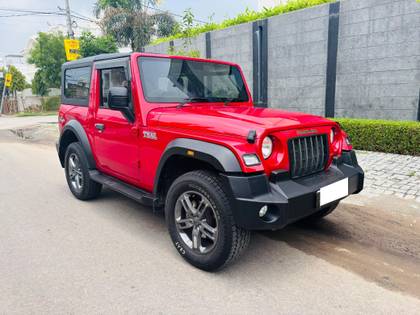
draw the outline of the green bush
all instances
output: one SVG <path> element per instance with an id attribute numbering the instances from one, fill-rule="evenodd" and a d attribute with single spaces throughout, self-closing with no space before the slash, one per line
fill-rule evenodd
<path id="1" fill-rule="evenodd" d="M 59 109 L 60 103 L 60 96 L 51 96 L 49 97 L 44 97 L 42 100 L 42 110 L 45 111 L 56 111 Z"/>
<path id="2" fill-rule="evenodd" d="M 258 12 L 247 8 L 244 12 L 239 14 L 233 18 L 225 20 L 220 23 L 211 22 L 191 28 L 189 32 L 190 37 L 195 37 L 202 33 L 227 28 L 236 25 L 250 22 L 261 19 L 265 19 L 273 16 L 290 12 L 323 4 L 333 2 L 337 0 L 291 0 L 285 4 L 280 5 L 270 8 L 264 8 L 264 10 Z M 159 38 L 152 42 L 153 45 L 185 37 L 185 33 L 181 32 L 172 36 Z"/>
<path id="3" fill-rule="evenodd" d="M 371 151 L 375 151 L 400 154 L 415 155 L 420 156 L 420 122 L 379 120 L 357 119 L 333 119 L 338 122 L 348 134 L 355 149 Z"/>

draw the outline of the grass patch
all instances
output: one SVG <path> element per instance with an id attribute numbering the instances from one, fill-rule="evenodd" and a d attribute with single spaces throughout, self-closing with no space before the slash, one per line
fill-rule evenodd
<path id="1" fill-rule="evenodd" d="M 33 112 L 21 112 L 15 115 L 15 117 L 21 117 L 38 116 L 47 116 L 56 115 L 59 113 L 56 111 L 38 111 L 40 112 L 35 111 Z"/>
<path id="2" fill-rule="evenodd" d="M 224 29 L 232 26 L 267 18 L 278 15 L 324 4 L 334 2 L 337 0 L 291 0 L 285 4 L 283 4 L 269 8 L 265 8 L 261 11 L 256 11 L 247 9 L 233 18 L 227 19 L 219 23 L 210 22 L 203 25 L 193 27 L 189 32 L 190 37 L 195 37 L 200 34 L 216 30 Z M 184 38 L 186 34 L 181 32 L 168 37 L 159 38 L 153 41 L 150 45 L 155 45 L 177 39 Z"/>
<path id="3" fill-rule="evenodd" d="M 333 119 L 338 122 L 348 134 L 355 149 L 380 152 L 402 154 L 420 156 L 420 122 L 410 121 L 371 120 L 369 119 L 352 119 L 345 118 L 341 119 Z"/>

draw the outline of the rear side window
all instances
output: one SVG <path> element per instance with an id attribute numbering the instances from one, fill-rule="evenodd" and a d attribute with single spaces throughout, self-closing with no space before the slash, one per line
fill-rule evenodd
<path id="1" fill-rule="evenodd" d="M 64 102 L 68 104 L 77 105 L 88 105 L 89 91 L 90 87 L 91 73 L 91 67 L 79 67 L 81 68 L 66 69 L 64 73 Z"/>

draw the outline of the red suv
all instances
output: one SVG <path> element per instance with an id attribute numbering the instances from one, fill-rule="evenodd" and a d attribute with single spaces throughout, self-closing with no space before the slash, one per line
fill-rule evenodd
<path id="1" fill-rule="evenodd" d="M 364 175 L 347 136 L 337 123 L 321 117 L 272 109 L 254 107 L 251 96 L 240 67 L 233 63 L 175 56 L 134 53 L 102 55 L 65 63 L 62 68 L 62 102 L 59 112 L 60 139 L 57 144 L 58 155 L 65 172 L 68 185 L 75 197 L 85 201 L 97 197 L 105 186 L 164 213 L 171 238 L 178 252 L 191 264 L 205 270 L 219 269 L 235 259 L 249 243 L 251 230 L 276 230 L 298 220 L 318 220 L 333 211 L 341 199 L 362 191 Z"/>

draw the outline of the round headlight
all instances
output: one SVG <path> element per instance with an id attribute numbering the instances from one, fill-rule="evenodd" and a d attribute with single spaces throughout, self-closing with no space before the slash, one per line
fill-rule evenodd
<path id="1" fill-rule="evenodd" d="M 335 130 L 333 129 L 331 129 L 330 134 L 330 143 L 333 143 L 335 139 Z"/>
<path id="2" fill-rule="evenodd" d="M 264 159 L 268 159 L 272 153 L 273 147 L 273 143 L 270 137 L 265 137 L 262 144 L 262 152 Z"/>

